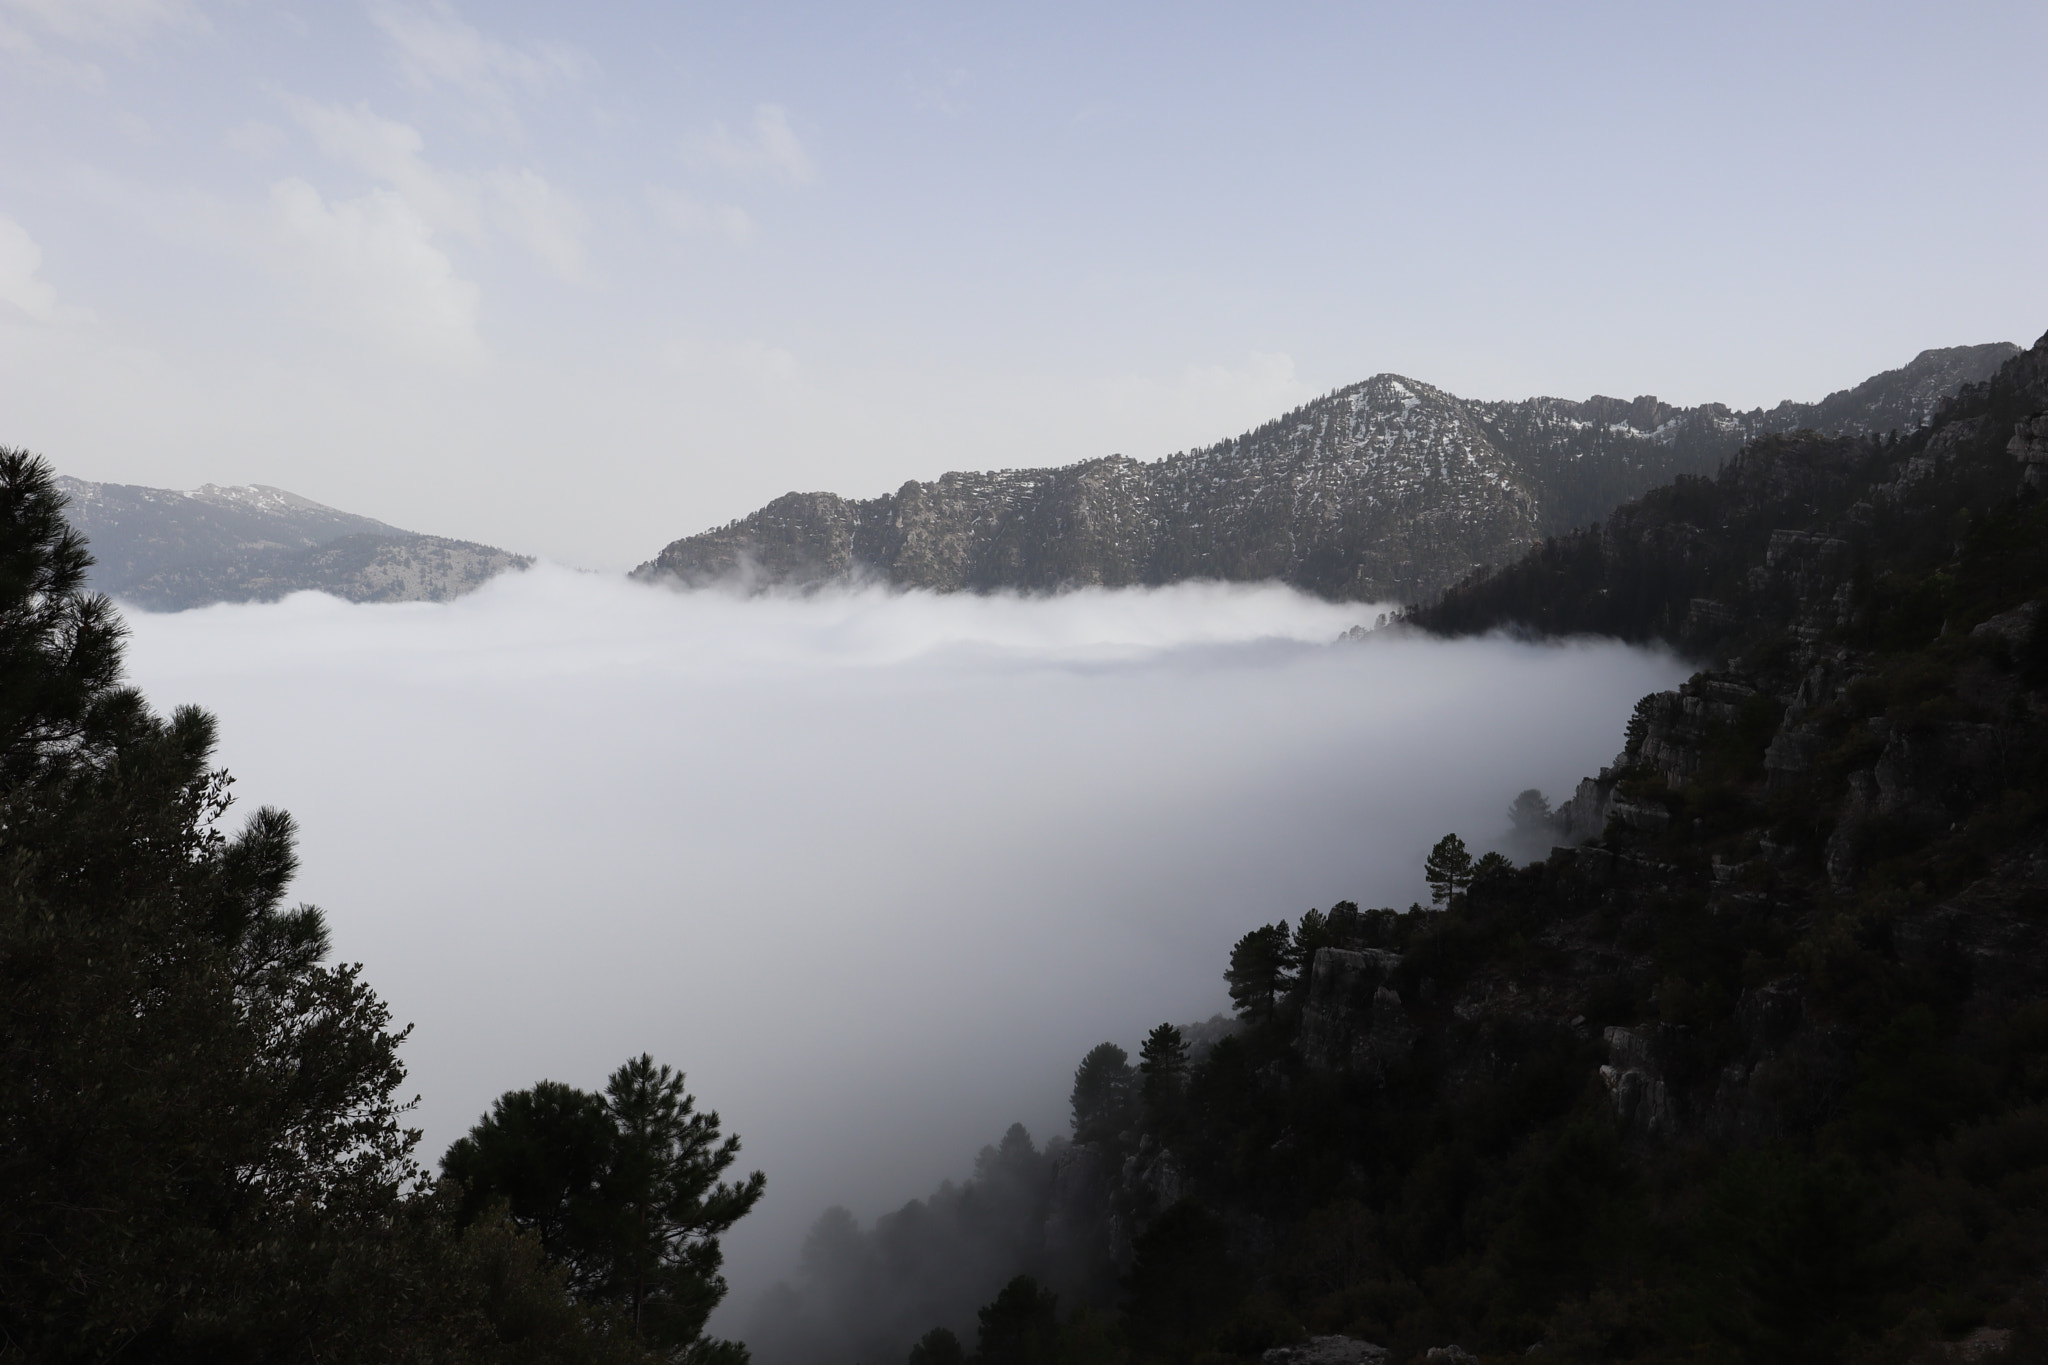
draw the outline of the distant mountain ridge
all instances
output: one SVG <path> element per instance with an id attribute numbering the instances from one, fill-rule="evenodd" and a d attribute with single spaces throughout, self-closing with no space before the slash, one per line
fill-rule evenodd
<path id="1" fill-rule="evenodd" d="M 491 546 L 409 532 L 372 518 L 344 512 L 268 485 L 223 486 L 208 484 L 190 492 L 59 477 L 69 520 L 88 540 L 94 559 L 91 587 L 146 610 L 174 611 L 221 602 L 274 600 L 295 591 L 316 590 L 358 602 L 439 601 L 469 592 L 503 571 L 528 567 L 533 560 Z"/>
<path id="2" fill-rule="evenodd" d="M 1809 427 L 1847 435 L 1918 427 L 1957 387 L 1986 377 L 2020 348 L 1997 343 L 1923 351 L 1909 364 L 1812 403 L 1738 412 L 1718 403 L 1680 409 L 1651 398 L 1474 402 L 1404 376 L 1383 374 L 1329 394 L 1237 438 L 1147 463 L 1116 455 L 1057 468 L 951 473 L 864 501 L 821 492 L 789 493 L 742 520 L 670 543 L 634 576 L 697 583 L 740 577 L 765 586 L 801 586 L 872 576 L 897 586 L 949 591 L 1161 584 L 1191 578 L 1281 581 L 1338 600 L 1422 601 L 1484 565 L 1508 562 L 1542 539 L 1597 520 L 1619 504 L 1682 473 L 1709 473 L 1754 436 Z"/>

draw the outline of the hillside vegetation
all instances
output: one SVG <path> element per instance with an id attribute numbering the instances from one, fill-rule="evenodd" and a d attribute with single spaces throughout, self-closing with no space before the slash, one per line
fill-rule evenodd
<path id="1" fill-rule="evenodd" d="M 1915 1362 L 2048 1359 L 2048 633 L 2048 337 L 1905 436 L 1771 435 L 1752 442 L 1715 478 L 1685 478 L 1450 593 L 1408 628 L 1607 634 L 1674 641 L 1710 664 L 1683 687 L 1639 702 L 1614 765 L 1585 783 L 1551 820 L 1557 851 L 1525 867 L 1447 839 L 1431 857 L 1434 908 L 1363 910 L 1348 904 L 1247 932 L 1226 966 L 1239 1028 L 1194 1058 L 1181 1030 L 1162 1024 L 1132 1059 L 1105 1043 L 1076 1072 L 1073 1141 L 1046 1161 L 1035 1204 L 1004 1234 L 1028 1247 L 1015 1278 L 970 1319 L 936 1323 L 909 1360 L 1162 1362 L 1540 1359 L 1579 1362 Z"/>

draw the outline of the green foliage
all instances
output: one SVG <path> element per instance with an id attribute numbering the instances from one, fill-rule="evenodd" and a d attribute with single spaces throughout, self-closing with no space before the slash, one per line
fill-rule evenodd
<path id="1" fill-rule="evenodd" d="M 1903 1250 L 1887 1237 L 1896 1216 L 1879 1183 L 1839 1153 L 1818 1159 L 1781 1149 L 1737 1155 L 1725 1165 L 1709 1194 L 1711 1202 L 1702 1226 L 1707 1268 L 1716 1274 L 1698 1286 L 1712 1294 L 1707 1316 L 1719 1333 L 1756 1359 L 1836 1359 L 1851 1337 L 1888 1326 L 1885 1299 L 1910 1270 Z"/>
<path id="2" fill-rule="evenodd" d="M 460 1194 L 458 1217 L 470 1223 L 501 1203 L 518 1225 L 536 1235 L 549 1256 L 564 1267 L 578 1293 L 596 1297 L 607 1277 L 605 1243 L 610 1219 L 601 1185 L 611 1163 L 618 1132 L 602 1098 L 557 1082 L 543 1081 L 530 1089 L 502 1095 L 471 1133 L 455 1142 L 441 1160 L 442 1173 Z"/>
<path id="3" fill-rule="evenodd" d="M 1297 964 L 1296 947 L 1288 924 L 1282 921 L 1250 931 L 1233 946 L 1225 976 L 1233 1006 L 1239 1014 L 1255 1020 L 1270 1017 L 1291 980 L 1292 973 Z"/>
<path id="4" fill-rule="evenodd" d="M 1470 884 L 1484 888 L 1498 886 L 1511 877 L 1514 871 L 1514 863 L 1504 855 L 1496 851 L 1489 851 L 1478 859 L 1473 865 Z"/>
<path id="5" fill-rule="evenodd" d="M 928 1332 L 913 1345 L 908 1356 L 908 1365 L 966 1365 L 966 1353 L 956 1334 L 944 1327 L 937 1327 Z"/>
<path id="6" fill-rule="evenodd" d="M 1531 787 L 1519 793 L 1509 808 L 1508 814 L 1512 827 L 1518 835 L 1526 837 L 1550 834 L 1553 816 L 1550 803 L 1540 790 Z"/>
<path id="7" fill-rule="evenodd" d="M 1135 1264 L 1126 1282 L 1126 1325 L 1134 1355 L 1140 1360 L 1185 1360 L 1232 1318 L 1246 1294 L 1242 1276 L 1229 1253 L 1227 1228 L 1216 1217 L 1193 1202 L 1183 1201 L 1163 1211 L 1137 1243 Z"/>
<path id="8" fill-rule="evenodd" d="M 1244 1024 L 1189 1071 L 1178 1105 L 1146 1105 L 1114 1215 L 1141 1230 L 1122 1315 L 1127 1361 L 1242 1361 L 1310 1333 L 1342 1332 L 1388 1345 L 1397 1361 L 1453 1340 L 1484 1357 L 1586 1362 L 1914 1364 L 1964 1356 L 1959 1339 L 1981 1325 L 2012 1329 L 2011 1359 L 2041 1357 L 2048 1329 L 2048 1033 L 2038 907 L 2048 814 L 2048 636 L 2028 613 L 2048 613 L 2048 497 L 2014 490 L 2010 421 L 2048 407 L 2048 339 L 1992 383 L 1966 392 L 1932 428 L 1884 441 L 1795 435 L 1752 444 L 1715 480 L 1678 480 L 1593 532 L 1550 541 L 1512 569 L 1470 581 L 1415 618 L 1426 628 L 1583 630 L 1665 640 L 1728 665 L 1635 706 L 1613 820 L 1598 846 L 1522 868 L 1446 837 L 1426 868 L 1440 914 L 1311 910 L 1284 939 L 1269 925 L 1238 940 L 1226 974 Z M 1331 947 L 1373 949 L 1348 998 L 1303 999 L 1316 953 Z M 1517 828 L 1538 829 L 1548 812 L 1533 791 L 1517 801 Z"/>
<path id="9" fill-rule="evenodd" d="M 725 1294 L 719 1237 L 758 1203 L 766 1181 L 758 1171 L 739 1183 L 720 1180 L 740 1151 L 738 1137 L 721 1135 L 718 1114 L 697 1111 L 683 1075 L 643 1054 L 613 1072 L 601 1097 L 550 1081 L 502 1097 L 468 1135 L 454 1143 L 442 1160 L 443 1176 L 461 1192 L 464 1215 L 501 1206 L 567 1268 L 574 1291 L 587 1302 L 617 1307 L 634 1335 L 670 1349 L 716 1350 L 702 1335 L 704 1322 Z"/>
<path id="10" fill-rule="evenodd" d="M 160 719 L 120 682 L 120 628 L 104 598 L 83 595 L 84 548 L 67 527 L 48 467 L 20 452 L 0 452 L 0 1360 L 299 1361 L 346 1359 L 627 1361 L 645 1358 L 578 1307 L 536 1243 L 487 1218 L 458 1234 L 444 1199 L 417 1190 L 398 1050 L 404 1035 L 353 966 L 324 964 L 329 939 L 320 910 L 283 900 L 296 863 L 290 817 L 264 808 L 227 834 L 230 779 L 212 765 L 214 721 L 193 707 Z"/>
<path id="11" fill-rule="evenodd" d="M 1142 1095 L 1148 1114 L 1163 1117 L 1177 1112 L 1187 1079 L 1189 1048 L 1178 1028 L 1168 1023 L 1161 1023 L 1150 1032 L 1141 1046 L 1139 1070 L 1142 1078 Z"/>
<path id="12" fill-rule="evenodd" d="M 1070 1101 L 1074 1139 L 1080 1142 L 1112 1140 L 1135 1121 L 1136 1075 L 1123 1048 L 1105 1041 L 1089 1051 L 1076 1071 Z"/>
<path id="13" fill-rule="evenodd" d="M 1432 903 L 1447 907 L 1470 884 L 1474 862 L 1462 839 L 1454 833 L 1445 835 L 1432 849 L 1425 863 L 1425 880 L 1431 889 Z"/>
<path id="14" fill-rule="evenodd" d="M 978 1310 L 977 1365 L 1057 1365 L 1060 1329 L 1057 1295 L 1026 1274 L 1012 1278 L 992 1302 Z"/>

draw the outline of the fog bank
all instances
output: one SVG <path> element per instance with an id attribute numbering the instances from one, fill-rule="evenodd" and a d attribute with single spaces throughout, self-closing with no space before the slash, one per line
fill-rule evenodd
<path id="1" fill-rule="evenodd" d="M 544 566 L 453 603 L 358 607 L 320 596 L 131 619 L 131 672 L 160 709 L 189 700 L 215 710 L 240 803 L 286 806 L 304 828 L 298 896 L 326 907 L 337 945 L 416 1031 L 406 1049 L 429 1164 L 500 1092 L 548 1077 L 593 1089 L 623 1059 L 644 1050 L 681 1068 L 769 1177 L 767 1199 L 727 1240 L 733 1295 L 718 1325 L 731 1333 L 828 1203 L 867 1219 L 966 1172 L 976 1150 L 1021 1119 L 1040 1140 L 1063 1133 L 1070 1073 L 1088 1046 L 1227 1007 L 1221 972 L 1230 943 L 1248 927 L 1341 899 L 1402 906 L 1421 896 L 1422 855 L 1448 829 L 1479 843 L 1505 829 L 1504 807 L 1525 786 L 1559 796 L 1618 750 L 1630 702 L 1688 672 L 1669 656 L 1612 645 L 1534 647 L 1501 641 L 1329 643 L 1378 609 L 1319 602 L 1282 589 L 1197 585 L 1033 599 L 851 592 L 802 599 L 671 592 Z"/>

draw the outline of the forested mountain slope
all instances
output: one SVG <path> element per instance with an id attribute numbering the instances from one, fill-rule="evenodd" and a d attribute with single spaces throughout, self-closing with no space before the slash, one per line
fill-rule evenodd
<path id="1" fill-rule="evenodd" d="M 67 517 L 93 545 L 90 586 L 146 610 L 178 610 L 221 601 L 274 600 L 296 590 L 319 590 L 354 601 L 442 600 L 470 591 L 504 570 L 529 566 L 531 559 L 488 546 L 413 533 L 264 485 L 231 486 L 207 485 L 191 492 L 85 481 L 64 476 L 56 481 L 67 500 Z"/>
<path id="2" fill-rule="evenodd" d="M 764 584 L 804 585 L 870 574 L 900 586 L 943 590 L 1048 589 L 1084 584 L 1157 584 L 1192 578 L 1277 579 L 1326 596 L 1359 600 L 1423 600 L 1478 566 L 1505 562 L 1542 537 L 1595 520 L 1620 501 L 1683 472 L 1710 472 L 1751 436 L 1808 426 L 1849 434 L 1915 427 L 1939 398 L 1988 373 L 2018 348 L 1997 344 L 1922 352 L 1914 361 L 1819 402 L 1738 413 L 1716 403 L 1680 410 L 1651 398 L 1472 402 L 1400 375 L 1380 375 L 1317 400 L 1234 440 L 1149 463 L 1113 456 L 1060 468 L 950 474 L 873 499 L 855 501 L 828 493 L 790 493 L 739 522 L 673 542 L 636 574 L 696 582 L 742 575 Z"/>
<path id="3" fill-rule="evenodd" d="M 1011 1237 L 1022 1273 L 974 1315 L 943 1322 L 909 1354 L 916 1365 L 961 1359 L 963 1338 L 987 1361 L 1352 1363 L 1540 1359 L 1571 1362 L 1938 1362 L 2048 1359 L 2048 609 L 2048 337 L 1902 438 L 1771 435 L 1750 443 L 1716 479 L 1683 479 L 1412 617 L 1426 629 L 1599 630 L 1681 643 L 1710 665 L 1681 688 L 1639 702 L 1617 761 L 1565 805 L 1549 858 L 1523 867 L 1447 840 L 1430 857 L 1435 908 L 1363 910 L 1348 904 L 1247 932 L 1225 969 L 1241 1026 L 1197 1060 L 1165 1024 L 1131 1058 L 1105 1043 L 1075 1073 L 1073 1143 L 1051 1157 Z"/>

